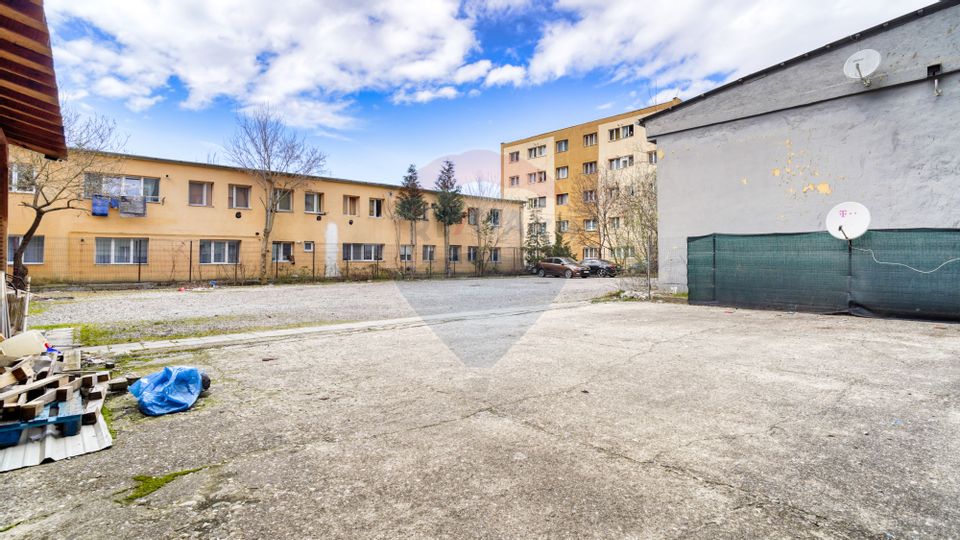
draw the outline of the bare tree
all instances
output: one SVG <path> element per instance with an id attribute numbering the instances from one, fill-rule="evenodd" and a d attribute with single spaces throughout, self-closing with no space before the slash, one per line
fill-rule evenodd
<path id="1" fill-rule="evenodd" d="M 656 171 L 653 165 L 637 165 L 621 177 L 621 187 L 617 206 L 619 226 L 611 231 L 611 242 L 614 246 L 613 252 L 617 262 L 626 266 L 631 259 L 638 262 L 642 259 L 644 266 L 644 272 L 641 277 L 649 294 L 652 287 L 651 280 L 652 270 L 656 264 L 657 242 L 657 225 L 658 219 Z"/>
<path id="2" fill-rule="evenodd" d="M 599 249 L 601 258 L 605 250 L 613 249 L 611 234 L 611 219 L 619 215 L 621 179 L 621 172 L 604 168 L 599 173 L 579 175 L 572 183 L 572 191 L 569 195 L 569 203 L 570 213 L 566 215 L 559 214 L 557 219 L 573 217 L 575 221 L 570 224 L 570 230 L 579 243 L 586 246 L 595 246 Z"/>
<path id="3" fill-rule="evenodd" d="M 504 210 L 505 199 L 500 198 L 500 190 L 498 185 L 483 178 L 477 178 L 474 182 L 465 186 L 464 193 L 470 198 L 466 200 L 467 210 L 467 225 L 474 235 L 477 249 L 474 264 L 477 275 L 483 276 L 488 270 L 490 265 L 502 261 L 501 244 L 506 237 L 516 231 L 518 224 L 514 216 L 506 216 Z"/>
<path id="4" fill-rule="evenodd" d="M 288 198 L 291 205 L 294 192 L 312 177 L 325 173 L 326 155 L 306 142 L 305 138 L 283 124 L 280 115 L 265 105 L 248 112 L 237 114 L 237 131 L 226 145 L 226 152 L 235 165 L 244 170 L 251 176 L 262 190 L 260 200 L 265 210 L 260 250 L 259 282 L 266 284 L 272 246 L 270 241 L 276 214 L 280 205 Z"/>
<path id="5" fill-rule="evenodd" d="M 99 115 L 85 116 L 70 108 L 64 108 L 62 115 L 65 135 L 69 146 L 69 159 L 62 161 L 49 160 L 39 153 L 18 149 L 15 154 L 10 189 L 32 194 L 19 204 L 31 210 L 34 217 L 13 254 L 15 278 L 22 282 L 29 272 L 24 264 L 24 255 L 46 214 L 67 210 L 89 211 L 83 207 L 85 183 L 89 175 L 109 176 L 119 170 L 122 158 L 112 153 L 121 151 L 126 141 L 125 137 L 118 135 L 115 121 Z"/>

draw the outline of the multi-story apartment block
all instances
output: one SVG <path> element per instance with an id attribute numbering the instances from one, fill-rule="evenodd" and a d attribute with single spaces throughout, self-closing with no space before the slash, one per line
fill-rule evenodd
<path id="1" fill-rule="evenodd" d="M 679 99 L 663 104 L 628 112 L 501 144 L 501 181 L 503 198 L 525 202 L 522 232 L 537 230 L 546 232 L 552 241 L 557 230 L 564 234 L 575 255 L 585 257 L 612 256 L 601 252 L 601 223 L 586 209 L 600 195 L 597 191 L 598 179 L 607 171 L 619 171 L 637 166 L 650 167 L 656 165 L 656 147 L 646 139 L 643 127 L 637 123 L 641 118 L 676 104 Z"/>
<path id="2" fill-rule="evenodd" d="M 232 167 L 137 156 L 121 155 L 110 174 L 88 174 L 78 209 L 47 213 L 24 256 L 32 280 L 68 282 L 121 281 L 249 280 L 257 276 L 264 225 L 264 190 L 251 175 Z M 321 177 L 310 178 L 280 198 L 270 241 L 270 277 L 335 277 L 398 270 L 443 273 L 443 229 L 429 210 L 423 221 L 416 223 L 416 243 L 411 242 L 409 222 L 396 219 L 393 210 L 400 186 Z M 522 204 L 513 201 L 466 196 L 466 217 L 451 229 L 449 257 L 456 273 L 472 273 L 480 256 L 488 272 L 513 272 L 522 269 L 519 253 Z M 8 259 L 32 221 L 33 211 L 21 204 L 32 199 L 35 190 L 28 167 L 11 155 Z M 475 224 L 482 218 L 495 226 L 479 240 Z M 424 190 L 428 204 L 435 201 L 435 193 Z"/>

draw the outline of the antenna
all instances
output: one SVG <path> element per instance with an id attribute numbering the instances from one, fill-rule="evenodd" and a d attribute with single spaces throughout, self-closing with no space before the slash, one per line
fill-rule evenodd
<path id="1" fill-rule="evenodd" d="M 844 202 L 833 207 L 826 216 L 826 229 L 834 237 L 840 240 L 850 241 L 861 236 L 868 230 L 871 218 L 869 210 L 862 204 L 855 202 Z"/>
<path id="2" fill-rule="evenodd" d="M 880 65 L 881 61 L 881 55 L 878 51 L 871 49 L 865 49 L 852 54 L 846 61 L 843 67 L 843 71 L 846 77 L 856 80 L 860 80 L 864 87 L 869 87 L 872 81 L 868 78 L 876 72 Z"/>

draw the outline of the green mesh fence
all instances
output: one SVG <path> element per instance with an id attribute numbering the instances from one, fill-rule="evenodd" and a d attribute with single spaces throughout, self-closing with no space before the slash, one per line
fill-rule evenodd
<path id="1" fill-rule="evenodd" d="M 829 313 L 842 312 L 868 316 L 890 316 L 960 320 L 960 230 L 915 229 L 872 231 L 848 244 L 823 233 L 752 235 L 730 235 L 718 234 L 688 238 L 688 277 L 689 299 L 691 303 Z"/>

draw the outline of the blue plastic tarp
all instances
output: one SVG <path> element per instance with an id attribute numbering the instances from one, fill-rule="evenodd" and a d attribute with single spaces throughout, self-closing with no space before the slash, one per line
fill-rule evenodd
<path id="1" fill-rule="evenodd" d="M 165 368 L 161 371 L 148 375 L 138 380 L 129 387 L 129 391 L 138 399 L 139 408 L 145 415 L 156 416 L 187 410 L 194 404 L 202 390 L 202 373 L 197 368 L 184 366 L 171 366 Z"/>

